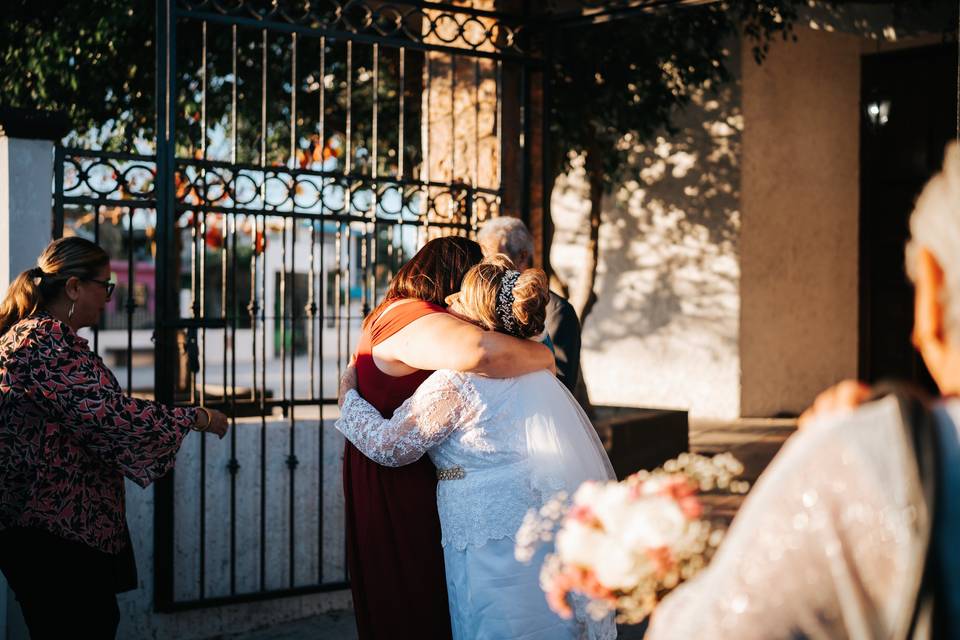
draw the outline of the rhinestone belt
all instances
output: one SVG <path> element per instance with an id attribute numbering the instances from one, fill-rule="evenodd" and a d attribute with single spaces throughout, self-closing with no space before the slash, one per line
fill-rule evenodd
<path id="1" fill-rule="evenodd" d="M 437 469 L 437 477 L 439 481 L 457 480 L 465 478 L 465 470 L 460 466 L 455 466 L 444 469 Z"/>

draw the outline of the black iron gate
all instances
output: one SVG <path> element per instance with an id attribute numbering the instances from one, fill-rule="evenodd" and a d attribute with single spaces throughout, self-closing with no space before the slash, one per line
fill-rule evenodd
<path id="1" fill-rule="evenodd" d="M 234 423 L 227 441 L 188 437 L 173 473 L 156 486 L 154 563 L 156 607 L 171 610 L 342 588 L 346 585 L 339 461 L 343 443 L 327 423 L 336 416 L 335 383 L 358 338 L 360 321 L 379 298 L 395 269 L 428 239 L 443 234 L 471 235 L 486 218 L 506 213 L 530 220 L 531 209 L 547 212 L 549 195 L 532 188 L 548 169 L 549 133 L 544 116 L 549 98 L 543 61 L 531 53 L 527 28 L 606 19 L 607 14 L 666 3 L 652 0 L 546 2 L 542 8 L 523 0 L 388 3 L 375 0 L 157 0 L 157 156 L 57 149 L 54 233 L 83 233 L 108 248 L 119 286 L 93 342 L 129 392 L 176 404 L 200 404 L 225 411 Z"/>
<path id="2" fill-rule="evenodd" d="M 156 599 L 164 610 L 344 587 L 346 581 L 339 472 L 340 439 L 325 422 L 336 416 L 336 380 L 358 337 L 360 321 L 377 300 L 395 269 L 430 236 L 473 233 L 482 221 L 503 211 L 522 213 L 530 163 L 524 130 L 531 58 L 522 51 L 522 33 L 507 13 L 440 3 L 199 1 L 163 0 L 158 3 L 158 144 L 156 164 L 156 332 L 155 387 L 158 400 L 217 407 L 233 417 L 228 441 L 190 438 L 172 475 L 156 491 Z"/>

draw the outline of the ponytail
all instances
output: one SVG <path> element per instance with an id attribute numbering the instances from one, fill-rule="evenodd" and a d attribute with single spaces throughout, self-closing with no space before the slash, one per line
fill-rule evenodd
<path id="1" fill-rule="evenodd" d="M 9 287 L 5 297 L 0 305 L 0 336 L 4 335 L 14 324 L 36 312 L 41 302 L 41 287 L 37 282 L 38 278 L 33 276 L 33 269 L 22 272 L 15 279 Z"/>

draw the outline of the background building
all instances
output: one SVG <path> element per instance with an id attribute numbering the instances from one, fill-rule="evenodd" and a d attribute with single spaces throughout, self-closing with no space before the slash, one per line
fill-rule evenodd
<path id="1" fill-rule="evenodd" d="M 909 342 L 912 294 L 902 268 L 907 216 L 923 182 L 939 168 L 945 143 L 957 135 L 956 23 L 949 7 L 853 2 L 804 6 L 795 26 L 796 42 L 774 42 L 762 66 L 753 61 L 748 40 L 734 40 L 729 44 L 736 80 L 716 92 L 700 92 L 676 121 L 677 133 L 662 132 L 654 144 L 632 143 L 633 178 L 622 182 L 604 201 L 597 304 L 584 325 L 583 371 L 593 401 L 600 403 L 688 408 L 695 419 L 798 415 L 824 387 L 844 378 L 910 377 L 923 383 L 925 373 Z M 552 263 L 569 284 L 573 299 L 581 299 L 588 206 L 582 172 L 568 174 L 553 192 L 552 211 L 557 228 Z"/>

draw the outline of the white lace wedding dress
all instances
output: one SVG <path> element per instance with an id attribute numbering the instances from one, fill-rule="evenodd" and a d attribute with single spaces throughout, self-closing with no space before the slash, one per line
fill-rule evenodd
<path id="1" fill-rule="evenodd" d="M 552 549 L 546 545 L 529 564 L 514 559 L 514 538 L 527 510 L 539 507 L 559 490 L 573 491 L 583 481 L 613 479 L 613 471 L 595 431 L 572 396 L 554 376 L 545 371 L 510 379 L 493 379 L 451 371 L 437 371 L 387 420 L 355 391 L 347 392 L 337 428 L 368 457 L 385 466 L 401 466 L 415 461 L 428 451 L 441 479 L 437 493 L 453 634 L 456 640 L 561 640 L 565 638 L 605 640 L 617 637 L 611 616 L 597 622 L 588 617 L 581 603 L 575 603 L 575 620 L 563 620 L 548 608 L 538 580 L 543 557 Z"/>

